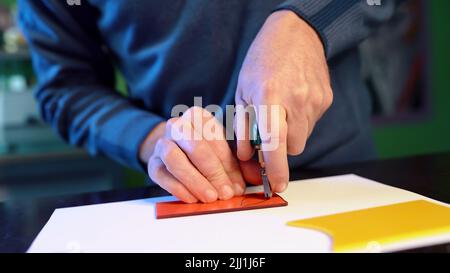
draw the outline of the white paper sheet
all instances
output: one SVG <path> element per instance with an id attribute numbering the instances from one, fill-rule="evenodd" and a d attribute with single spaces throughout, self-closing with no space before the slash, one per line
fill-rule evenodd
<path id="1" fill-rule="evenodd" d="M 353 175 L 340 176 L 291 182 L 286 192 L 281 194 L 290 204 L 285 207 L 217 214 L 156 220 L 154 212 L 154 202 L 174 199 L 169 197 L 138 200 L 60 209 L 56 210 L 30 247 L 29 252 L 328 252 L 332 249 L 331 241 L 326 235 L 317 231 L 290 227 L 285 224 L 289 221 L 348 211 L 421 199 L 426 197 L 403 190 L 385 185 Z M 249 189 L 249 191 L 257 191 L 262 189 L 258 187 Z M 403 246 L 395 246 L 391 249 L 401 249 Z"/>

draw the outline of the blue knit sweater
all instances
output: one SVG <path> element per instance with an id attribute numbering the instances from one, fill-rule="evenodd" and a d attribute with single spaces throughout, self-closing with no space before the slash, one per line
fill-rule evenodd
<path id="1" fill-rule="evenodd" d="M 170 117 L 171 108 L 177 104 L 193 105 L 193 96 L 202 96 L 204 104 L 232 105 L 239 71 L 250 44 L 268 16 L 278 9 L 290 9 L 309 23 L 319 34 L 324 44 L 330 68 L 335 102 L 317 125 L 302 155 L 289 158 L 291 167 L 325 165 L 372 158 L 374 154 L 370 130 L 370 99 L 367 89 L 359 75 L 359 61 L 356 46 L 378 25 L 389 18 L 394 8 L 394 1 L 381 1 L 381 6 L 372 5 L 366 0 L 120 0 L 80 0 L 80 5 L 68 5 L 79 1 L 51 0 L 21 0 L 19 4 L 19 21 L 31 48 L 38 84 L 35 93 L 44 120 L 51 124 L 60 135 L 72 144 L 85 147 L 93 154 L 105 155 L 131 167 L 143 170 L 138 158 L 139 145 L 156 124 Z M 122 96 L 115 89 L 115 66 L 124 74 L 128 88 L 128 96 Z"/>

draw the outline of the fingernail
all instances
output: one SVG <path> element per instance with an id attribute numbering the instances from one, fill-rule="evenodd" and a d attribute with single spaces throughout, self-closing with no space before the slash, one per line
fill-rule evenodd
<path id="1" fill-rule="evenodd" d="M 279 184 L 277 188 L 277 192 L 281 193 L 285 191 L 288 185 L 288 183 L 281 183 L 283 184 Z"/>
<path id="2" fill-rule="evenodd" d="M 233 184 L 234 190 L 236 196 L 239 196 L 243 195 L 245 190 L 244 189 L 240 184 Z"/>
<path id="3" fill-rule="evenodd" d="M 227 200 L 233 197 L 234 196 L 234 192 L 230 186 L 228 185 L 223 185 L 221 188 L 221 199 L 223 200 Z"/>
<path id="4" fill-rule="evenodd" d="M 206 200 L 204 201 L 209 202 L 213 202 L 217 200 L 217 193 L 214 191 L 210 189 L 209 189 L 207 190 L 206 190 L 205 194 L 206 196 Z"/>

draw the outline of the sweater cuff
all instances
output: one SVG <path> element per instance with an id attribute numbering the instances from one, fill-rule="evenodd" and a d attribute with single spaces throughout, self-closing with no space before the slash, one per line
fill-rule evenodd
<path id="1" fill-rule="evenodd" d="M 140 159 L 139 154 L 141 145 L 152 129 L 158 125 L 159 123 L 165 121 L 161 117 L 145 111 L 136 109 L 126 109 L 116 115 L 114 119 L 109 120 L 101 129 L 102 132 L 97 137 L 97 145 L 91 145 L 91 147 L 98 147 L 102 152 L 106 153 L 112 158 L 136 170 L 146 173 L 147 171 L 147 167 Z"/>
<path id="2" fill-rule="evenodd" d="M 348 0 L 344 1 L 328 0 L 287 0 L 275 8 L 273 12 L 281 10 L 290 10 L 295 13 L 312 27 L 316 30 L 324 46 L 327 59 L 331 58 L 345 48 L 346 44 L 349 40 L 347 36 L 351 36 L 354 35 L 353 30 L 348 28 L 356 23 L 361 24 L 360 16 L 354 16 L 359 4 L 361 4 L 361 0 Z"/>

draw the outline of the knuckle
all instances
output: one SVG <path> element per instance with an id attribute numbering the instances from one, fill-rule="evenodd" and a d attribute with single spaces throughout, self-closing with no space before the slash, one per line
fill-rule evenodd
<path id="1" fill-rule="evenodd" d="M 169 129 L 173 127 L 177 122 L 180 119 L 177 117 L 172 117 L 174 118 L 169 118 L 171 119 L 167 120 L 166 124 L 166 128 L 170 128 Z"/>
<path id="2" fill-rule="evenodd" d="M 167 141 L 163 138 L 159 138 L 156 143 L 156 147 L 161 148 L 163 147 L 166 142 Z"/>
<path id="3" fill-rule="evenodd" d="M 154 182 L 158 182 L 159 181 L 161 177 L 163 172 L 162 168 L 163 168 L 162 164 L 159 164 L 156 159 L 151 159 L 153 160 L 149 161 L 148 168 L 148 172 L 149 176 Z"/>
<path id="4" fill-rule="evenodd" d="M 320 92 L 316 92 L 316 93 L 311 99 L 311 106 L 315 109 L 321 109 L 324 102 L 324 97 L 322 93 Z"/>
<path id="5" fill-rule="evenodd" d="M 293 93 L 295 104 L 299 105 L 303 105 L 305 104 L 308 97 L 309 89 L 310 88 L 306 85 L 303 85 L 295 90 Z"/>
<path id="6" fill-rule="evenodd" d="M 224 172 L 220 167 L 215 167 L 217 168 L 212 169 L 207 173 L 206 177 L 208 181 L 225 181 L 223 180 L 227 177 L 226 176 Z"/>
<path id="7" fill-rule="evenodd" d="M 324 104 L 327 110 L 332 104 L 334 99 L 333 92 L 330 86 L 325 92 L 324 99 Z"/>
<path id="8" fill-rule="evenodd" d="M 173 132 L 172 131 L 177 128 L 176 127 L 179 123 L 180 122 L 179 118 L 170 118 L 166 123 L 165 132 L 167 137 L 168 136 L 172 136 Z"/>
<path id="9" fill-rule="evenodd" d="M 172 159 L 176 157 L 176 150 L 175 145 L 172 145 L 172 142 L 169 141 L 165 139 L 161 139 L 161 151 L 160 155 L 161 159 L 165 162 L 170 162 L 171 160 Z"/>
<path id="10" fill-rule="evenodd" d="M 194 115 L 199 115 L 203 114 L 204 109 L 201 107 L 197 106 L 193 106 L 189 108 L 183 115 L 183 116 L 192 117 Z"/>
<path id="11" fill-rule="evenodd" d="M 160 153 L 162 148 L 163 148 L 163 140 L 164 139 L 160 138 L 156 141 L 154 152 L 154 154 L 158 154 Z"/>
<path id="12" fill-rule="evenodd" d="M 280 84 L 275 81 L 271 80 L 270 80 L 262 83 L 260 87 L 260 95 L 262 99 L 262 101 L 273 101 L 276 99 L 277 95 L 278 92 L 276 91 L 280 89 Z"/>
<path id="13" fill-rule="evenodd" d="M 148 164 L 147 165 L 147 171 L 151 179 L 152 178 L 153 180 L 153 176 L 155 173 L 156 163 L 153 158 L 152 156 L 149 160 Z"/>

